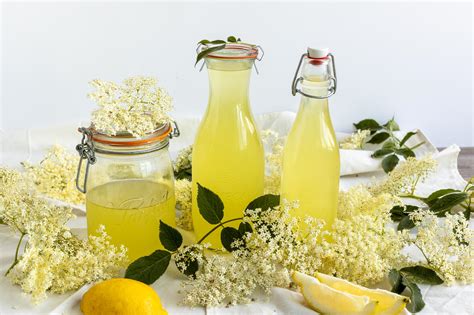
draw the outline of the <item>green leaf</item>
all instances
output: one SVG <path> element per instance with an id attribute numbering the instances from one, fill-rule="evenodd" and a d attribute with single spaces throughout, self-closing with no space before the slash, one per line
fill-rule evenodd
<path id="1" fill-rule="evenodd" d="M 436 191 L 435 191 L 423 200 L 426 204 L 430 206 L 439 198 L 445 195 L 455 192 L 460 192 L 459 190 L 453 189 L 441 189 Z"/>
<path id="2" fill-rule="evenodd" d="M 416 132 L 408 132 L 402 139 L 400 142 L 400 147 L 402 147 L 410 138 L 416 134 L 418 133 Z"/>
<path id="3" fill-rule="evenodd" d="M 396 166 L 399 162 L 399 158 L 394 154 L 393 154 L 385 157 L 382 161 L 382 166 L 383 170 L 387 173 L 391 172 Z"/>
<path id="4" fill-rule="evenodd" d="M 223 218 L 224 214 L 223 210 L 224 206 L 222 201 L 219 196 L 210 190 L 204 187 L 197 183 L 198 187 L 197 200 L 199 211 L 202 216 L 208 223 L 212 224 L 216 224 L 220 223 Z"/>
<path id="5" fill-rule="evenodd" d="M 177 172 L 174 172 L 175 178 L 178 179 L 186 179 L 190 181 L 192 180 L 192 168 L 185 168 L 187 169 L 182 169 Z"/>
<path id="6" fill-rule="evenodd" d="M 402 282 L 402 277 L 399 271 L 395 269 L 391 269 L 388 276 L 389 280 L 390 283 L 392 287 L 391 292 L 393 292 L 397 294 L 401 294 L 405 289 L 405 285 Z"/>
<path id="7" fill-rule="evenodd" d="M 371 156 L 374 158 L 378 158 L 394 152 L 394 150 L 392 149 L 378 149 L 380 150 L 376 150 Z"/>
<path id="8" fill-rule="evenodd" d="M 365 119 L 358 122 L 359 123 L 354 123 L 355 128 L 359 130 L 377 130 L 381 129 L 381 127 L 378 122 L 377 122 L 373 119 Z"/>
<path id="9" fill-rule="evenodd" d="M 250 224 L 246 222 L 241 222 L 239 225 L 239 229 L 238 229 L 241 234 L 241 235 L 245 235 L 245 233 L 252 233 L 253 231 L 253 230 Z"/>
<path id="10" fill-rule="evenodd" d="M 398 147 L 396 143 L 392 140 L 388 140 L 390 141 L 386 141 L 382 146 L 382 149 L 391 149 L 395 151 L 395 150 L 399 148 Z"/>
<path id="11" fill-rule="evenodd" d="M 194 277 L 199 268 L 199 264 L 197 260 L 191 256 L 191 253 L 185 257 L 177 258 L 175 258 L 175 262 L 176 266 L 180 272 L 188 276 Z M 192 251 L 196 252 L 199 249 L 195 248 L 192 248 Z M 182 265 L 183 264 L 185 265 L 184 269 Z"/>
<path id="12" fill-rule="evenodd" d="M 393 117 L 392 119 L 390 119 L 385 125 L 384 123 L 384 127 L 385 127 L 390 130 L 393 131 L 399 131 L 400 129 L 399 125 L 395 121 Z"/>
<path id="13" fill-rule="evenodd" d="M 213 46 L 208 48 L 198 53 L 196 60 L 195 65 L 202 59 L 211 53 L 217 51 L 224 49 L 226 45 L 225 44 L 221 44 L 223 45 Z"/>
<path id="14" fill-rule="evenodd" d="M 378 132 L 380 133 L 376 133 L 371 139 L 366 142 L 368 143 L 375 144 L 379 144 L 383 142 L 389 138 L 390 136 L 390 134 L 386 132 Z"/>
<path id="15" fill-rule="evenodd" d="M 419 209 L 419 207 L 411 205 L 400 206 L 398 205 L 396 206 L 394 206 L 390 211 L 391 215 L 391 219 L 396 222 L 400 221 L 410 213 L 418 209 Z"/>
<path id="16" fill-rule="evenodd" d="M 227 251 L 231 252 L 239 248 L 239 247 L 232 244 L 235 241 L 241 239 L 241 233 L 236 229 L 232 227 L 224 227 L 221 231 L 221 240 L 222 244 Z"/>
<path id="17" fill-rule="evenodd" d="M 209 44 L 211 42 L 209 40 L 205 39 L 204 39 L 200 41 L 199 40 L 198 44 L 205 45 Z"/>
<path id="18" fill-rule="evenodd" d="M 280 195 L 267 194 L 262 196 L 258 197 L 249 203 L 246 209 L 253 210 L 260 209 L 263 211 L 265 211 L 271 208 L 274 208 L 280 205 Z"/>
<path id="19" fill-rule="evenodd" d="M 408 280 L 407 278 L 403 277 L 402 279 L 402 283 L 409 289 L 410 293 L 410 302 L 407 306 L 406 309 L 412 313 L 416 313 L 420 311 L 424 308 L 425 304 L 420 290 L 418 286 L 414 283 Z"/>
<path id="20" fill-rule="evenodd" d="M 410 267 L 407 267 L 400 269 L 400 272 L 404 277 L 412 282 L 421 284 L 438 285 L 443 283 L 444 281 L 439 277 L 435 271 L 429 268 L 422 266 L 414 266 Z"/>
<path id="21" fill-rule="evenodd" d="M 236 37 L 232 36 L 229 36 L 227 39 L 228 42 L 235 43 L 238 41 Z"/>
<path id="22" fill-rule="evenodd" d="M 176 251 L 182 244 L 183 240 L 182 236 L 179 232 L 179 231 L 168 225 L 162 221 L 160 219 L 159 233 L 159 237 L 160 241 L 164 248 L 170 251 Z"/>
<path id="23" fill-rule="evenodd" d="M 430 208 L 431 211 L 439 216 L 445 216 L 446 212 L 450 210 L 455 206 L 461 203 L 467 199 L 468 198 L 468 194 L 464 192 L 455 192 L 453 193 L 447 194 L 434 201 Z"/>
<path id="24" fill-rule="evenodd" d="M 161 277 L 166 270 L 169 264 L 171 257 L 171 253 L 167 251 L 161 250 L 157 250 L 150 255 L 142 257 L 136 260 L 129 265 L 127 269 L 125 274 L 125 278 L 133 279 L 142 282 L 146 284 L 150 284 L 154 283 L 157 279 Z"/>
<path id="25" fill-rule="evenodd" d="M 396 149 L 396 154 L 401 155 L 406 159 L 409 157 L 415 157 L 415 153 L 411 149 L 407 148 Z"/>
<path id="26" fill-rule="evenodd" d="M 415 225 L 415 224 L 408 214 L 407 216 L 403 217 L 400 221 L 397 228 L 398 231 L 401 231 L 405 229 L 410 229 L 416 226 Z"/>

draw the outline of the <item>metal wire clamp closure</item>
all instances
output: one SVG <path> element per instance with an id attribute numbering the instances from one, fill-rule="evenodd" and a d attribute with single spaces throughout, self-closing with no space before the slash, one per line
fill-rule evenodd
<path id="1" fill-rule="evenodd" d="M 330 57 L 331 65 L 330 75 L 329 79 L 331 83 L 328 89 L 328 94 L 325 96 L 321 96 L 311 95 L 304 92 L 298 88 L 298 83 L 304 80 L 303 77 L 298 77 L 301 65 L 305 57 L 308 57 L 308 53 L 306 53 L 301 56 L 292 82 L 292 86 L 291 88 L 293 97 L 298 93 L 304 96 L 315 99 L 326 99 L 330 97 L 336 93 L 337 87 L 337 80 L 335 64 L 334 57 L 330 52 L 328 55 L 329 59 Z"/>
<path id="2" fill-rule="evenodd" d="M 254 47 L 257 48 L 259 52 L 259 56 L 256 57 L 256 60 L 261 61 L 263 58 L 265 54 L 263 49 L 262 46 L 258 45 Z M 205 63 L 204 57 L 199 68 L 199 72 L 201 72 L 203 70 Z M 205 46 L 202 44 L 198 44 L 197 48 L 196 49 L 196 53 L 199 53 L 202 46 Z M 256 62 L 254 62 L 253 65 L 257 74 L 258 75 L 259 75 L 259 71 L 257 67 Z M 261 51 L 261 56 L 260 54 Z"/>
<path id="3" fill-rule="evenodd" d="M 76 178 L 76 187 L 81 193 L 86 193 L 87 189 L 87 181 L 89 170 L 90 165 L 94 164 L 96 161 L 94 150 L 94 146 L 92 140 L 92 133 L 89 128 L 82 127 L 77 130 L 83 134 L 82 138 L 81 143 L 76 146 L 76 151 L 78 151 L 80 158 L 77 171 Z M 80 177 L 83 160 L 87 160 L 86 165 L 83 184 L 82 189 L 79 182 L 80 181 Z"/>

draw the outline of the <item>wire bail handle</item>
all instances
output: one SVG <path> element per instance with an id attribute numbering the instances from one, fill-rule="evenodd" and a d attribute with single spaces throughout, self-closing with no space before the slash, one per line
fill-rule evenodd
<path id="1" fill-rule="evenodd" d="M 319 99 L 326 99 L 330 97 L 336 93 L 337 85 L 337 80 L 335 64 L 334 56 L 330 52 L 327 56 L 330 58 L 331 66 L 329 79 L 330 83 L 328 90 L 328 95 L 324 96 L 311 95 L 304 92 L 298 88 L 298 83 L 304 80 L 301 76 L 298 77 L 300 71 L 301 65 L 305 57 L 309 56 L 307 52 L 301 56 L 292 82 L 292 86 L 291 88 L 293 97 L 298 93 L 302 95 L 310 98 Z"/>
<path id="2" fill-rule="evenodd" d="M 82 138 L 81 143 L 76 146 L 76 150 L 80 156 L 76 177 L 76 187 L 81 193 L 86 193 L 87 189 L 87 181 L 89 170 L 90 165 L 95 164 L 96 159 L 94 151 L 94 146 L 92 140 L 92 133 L 90 129 L 82 127 L 77 130 L 82 133 Z M 83 160 L 87 159 L 83 185 L 81 189 L 80 185 L 80 177 Z"/>

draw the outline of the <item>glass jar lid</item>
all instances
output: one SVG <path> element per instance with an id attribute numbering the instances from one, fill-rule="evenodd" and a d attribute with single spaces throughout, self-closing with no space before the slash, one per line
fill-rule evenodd
<path id="1" fill-rule="evenodd" d="M 224 59 L 230 60 L 243 59 L 257 59 L 259 52 L 258 46 L 247 44 L 225 44 L 225 48 L 209 53 L 205 58 Z M 205 50 L 205 48 L 209 46 L 202 46 L 200 51 Z"/>

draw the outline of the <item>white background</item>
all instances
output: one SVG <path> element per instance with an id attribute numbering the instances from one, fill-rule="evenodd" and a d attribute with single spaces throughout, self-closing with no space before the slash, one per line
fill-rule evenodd
<path id="1" fill-rule="evenodd" d="M 456 143 L 463 146 L 474 146 L 472 82 L 472 27 L 473 11 L 471 2 L 458 3 L 350 2 L 304 2 L 257 2 L 223 3 L 195 1 L 191 3 L 173 2 L 151 2 L 15 3 L 3 2 L 2 7 L 2 63 L 2 90 L 0 127 L 6 130 L 29 127 L 43 127 L 87 120 L 94 106 L 85 96 L 91 89 L 86 82 L 96 78 L 115 80 L 138 74 L 156 76 L 175 99 L 175 116 L 203 115 L 207 100 L 207 74 L 193 67 L 196 42 L 203 38 L 216 39 L 235 34 L 248 42 L 259 44 L 265 49 L 265 58 L 259 65 L 260 75 L 254 74 L 251 83 L 251 100 L 254 113 L 297 109 L 299 98 L 290 96 L 290 84 L 299 58 L 308 45 L 329 46 L 335 55 L 339 81 L 338 92 L 330 101 L 333 120 L 338 131 L 350 130 L 352 122 L 369 117 L 384 121 L 394 115 L 403 129 L 421 128 L 438 147 Z"/>

